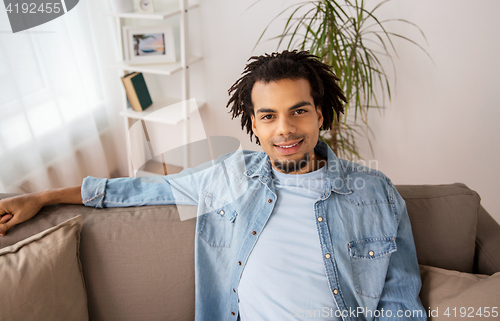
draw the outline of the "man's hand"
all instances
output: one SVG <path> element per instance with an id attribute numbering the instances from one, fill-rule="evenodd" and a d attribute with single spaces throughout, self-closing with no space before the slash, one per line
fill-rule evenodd
<path id="1" fill-rule="evenodd" d="M 36 215 L 43 206 L 59 203 L 72 204 L 82 204 L 81 191 L 81 186 L 75 186 L 73 187 L 55 189 L 29 194 L 17 196 L 0 200 L 0 235 L 4 236 L 7 231 L 14 226 L 27 220 Z"/>
<path id="2" fill-rule="evenodd" d="M 33 217 L 41 208 L 44 205 L 40 193 L 32 193 L 34 194 L 29 194 L 17 196 L 0 200 L 0 215 L 3 215 L 0 220 L 0 235 L 4 236 L 9 229 L 15 225 L 23 222 Z"/>

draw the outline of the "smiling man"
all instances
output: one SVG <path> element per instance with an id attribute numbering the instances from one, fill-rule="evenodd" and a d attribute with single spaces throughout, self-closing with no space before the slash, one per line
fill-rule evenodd
<path id="1" fill-rule="evenodd" d="M 241 117 L 242 128 L 263 147 L 264 152 L 243 151 L 221 156 L 209 166 L 163 177 L 152 182 L 138 178 L 102 179 L 88 176 L 80 186 L 25 195 L 0 201 L 0 234 L 4 234 L 9 228 L 30 218 L 44 205 L 56 203 L 78 203 L 101 208 L 161 204 L 198 205 L 195 244 L 196 321 L 240 320 L 247 321 L 271 320 L 426 320 L 426 315 L 419 298 L 421 284 L 416 253 L 405 203 L 390 180 L 381 172 L 338 158 L 326 144 L 319 141 L 319 130 L 331 128 L 333 119 L 343 112 L 344 97 L 331 68 L 307 52 L 285 51 L 251 58 L 242 76 L 229 90 L 230 98 L 228 103 L 233 117 Z"/>

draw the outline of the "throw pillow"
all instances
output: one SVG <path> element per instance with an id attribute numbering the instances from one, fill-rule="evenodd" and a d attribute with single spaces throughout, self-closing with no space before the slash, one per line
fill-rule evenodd
<path id="1" fill-rule="evenodd" d="M 474 318 L 481 319 L 496 320 L 500 318 L 500 272 L 490 275 L 470 274 L 428 266 L 420 265 L 420 272 L 422 280 L 422 288 L 420 293 L 420 297 L 429 317 L 428 321 L 449 320 L 456 320 L 464 318 Z"/>
<path id="2" fill-rule="evenodd" d="M 79 257 L 80 232 L 82 227 L 82 216 L 77 216 L 56 226 L 0 250 L 0 274 L 1 278 L 0 291 L 0 312 L 2 320 L 88 320 L 87 301 L 83 277 Z"/>

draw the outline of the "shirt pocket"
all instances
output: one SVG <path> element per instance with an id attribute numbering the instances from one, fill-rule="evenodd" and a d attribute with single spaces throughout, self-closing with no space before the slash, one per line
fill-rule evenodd
<path id="1" fill-rule="evenodd" d="M 215 198 L 212 194 L 207 194 L 205 198 L 205 203 L 209 211 L 199 217 L 199 228 L 198 233 L 203 240 L 213 247 L 230 247 L 232 241 L 235 222 L 238 213 L 228 204 Z"/>
<path id="2" fill-rule="evenodd" d="M 362 295 L 373 298 L 379 298 L 383 290 L 390 258 L 391 254 L 397 250 L 394 237 L 382 237 L 378 238 L 368 238 L 349 242 L 348 246 L 355 287 L 356 292 Z"/>

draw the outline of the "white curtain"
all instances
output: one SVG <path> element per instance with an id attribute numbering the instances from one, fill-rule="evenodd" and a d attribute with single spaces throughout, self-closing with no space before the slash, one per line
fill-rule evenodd
<path id="1" fill-rule="evenodd" d="M 118 176 L 125 165 L 117 154 L 122 155 L 123 147 L 115 143 L 120 141 L 118 108 L 120 103 L 120 94 L 118 73 L 107 66 L 117 56 L 114 41 L 115 37 L 112 20 L 101 15 L 103 1 L 87 0 L 81 2 L 72 10 L 50 22 L 23 32 L 12 34 L 6 12 L 0 9 L 0 192 L 33 192 L 52 187 L 63 187 L 81 184 L 82 179 L 88 175 L 100 177 Z M 107 43 L 107 48 L 101 47 Z"/>

